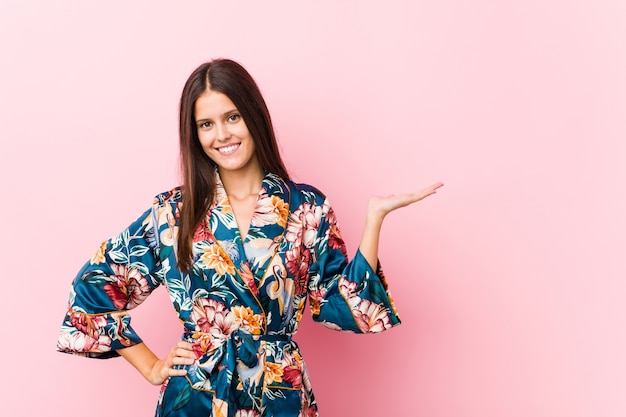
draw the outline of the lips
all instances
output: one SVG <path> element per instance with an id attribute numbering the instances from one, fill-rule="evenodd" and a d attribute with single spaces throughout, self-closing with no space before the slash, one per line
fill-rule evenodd
<path id="1" fill-rule="evenodd" d="M 236 151 L 239 148 L 240 144 L 232 144 L 230 145 L 221 147 L 216 149 L 219 153 L 223 155 L 227 155 L 232 153 Z"/>

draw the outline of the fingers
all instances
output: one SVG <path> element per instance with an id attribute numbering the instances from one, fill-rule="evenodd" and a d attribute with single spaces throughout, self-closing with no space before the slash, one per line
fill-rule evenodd
<path id="1" fill-rule="evenodd" d="M 169 377 L 178 376 L 184 376 L 187 374 L 187 370 L 186 368 L 181 366 L 177 366 L 177 367 L 168 368 L 168 375 Z"/>
<path id="2" fill-rule="evenodd" d="M 440 188 L 444 185 L 442 182 L 437 182 L 439 183 L 435 183 L 421 190 L 421 192 L 428 193 L 429 195 L 436 192 L 436 190 Z"/>
<path id="3" fill-rule="evenodd" d="M 415 199 L 414 201 L 416 202 L 429 196 L 436 193 L 436 190 L 440 188 L 444 185 L 442 182 L 437 182 L 413 194 L 413 195 Z"/>
<path id="4" fill-rule="evenodd" d="M 193 346 L 187 342 L 179 341 L 177 345 L 173 347 L 168 355 L 168 359 L 170 359 L 173 365 L 186 365 L 191 364 L 196 360 L 196 356 L 193 350 Z"/>
<path id="5" fill-rule="evenodd" d="M 174 350 L 181 356 L 195 357 L 193 356 L 195 356 L 193 352 L 193 345 L 190 343 L 183 341 L 179 341 L 173 349 Z"/>
<path id="6" fill-rule="evenodd" d="M 183 376 L 187 374 L 186 366 L 194 363 L 196 359 L 192 344 L 180 340 L 170 351 L 163 361 L 162 368 L 162 375 L 166 377 L 177 376 Z"/>

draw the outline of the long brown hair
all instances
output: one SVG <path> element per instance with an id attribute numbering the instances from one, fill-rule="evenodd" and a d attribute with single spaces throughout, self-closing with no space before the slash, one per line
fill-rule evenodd
<path id="1" fill-rule="evenodd" d="M 258 86 L 249 73 L 237 62 L 227 59 L 217 59 L 201 65 L 193 71 L 184 86 L 180 102 L 180 158 L 183 181 L 182 194 L 183 196 L 178 234 L 178 266 L 181 271 L 189 272 L 192 262 L 192 246 L 194 232 L 203 221 L 215 195 L 215 164 L 205 153 L 199 141 L 195 116 L 195 103 L 199 96 L 208 89 L 225 94 L 233 103 L 241 115 L 255 143 L 256 155 L 263 169 L 289 181 L 289 175 L 281 158 L 269 112 Z"/>

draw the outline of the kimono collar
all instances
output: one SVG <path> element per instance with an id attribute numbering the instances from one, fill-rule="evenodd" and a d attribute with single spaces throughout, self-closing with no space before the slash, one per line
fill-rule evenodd
<path id="1" fill-rule="evenodd" d="M 265 169 L 260 192 L 259 190 L 259 197 L 265 194 L 278 197 L 286 202 L 289 202 L 290 193 L 289 184 L 277 175 L 266 170 Z M 227 203 L 228 197 L 217 168 L 215 171 L 215 182 L 216 186 L 215 191 L 215 196 L 212 204 L 209 209 L 210 210 Z"/>

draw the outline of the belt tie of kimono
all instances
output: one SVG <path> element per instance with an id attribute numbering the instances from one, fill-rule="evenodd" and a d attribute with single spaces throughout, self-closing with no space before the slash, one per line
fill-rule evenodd
<path id="1" fill-rule="evenodd" d="M 195 365 L 187 367 L 188 373 L 187 378 L 194 388 L 213 391 L 215 392 L 214 406 L 219 408 L 220 415 L 232 417 L 236 410 L 228 411 L 228 405 L 233 403 L 237 393 L 237 388 L 240 382 L 237 367 L 238 362 L 256 374 L 261 374 L 264 369 L 257 369 L 264 366 L 259 360 L 261 354 L 260 349 L 260 342 L 291 342 L 291 335 L 278 335 L 272 334 L 254 335 L 240 329 L 231 332 L 227 338 L 215 338 L 206 333 L 192 332 L 183 334 L 183 339 L 195 345 L 202 343 L 202 338 L 209 337 L 209 349 L 200 358 Z M 198 373 L 203 377 L 198 379 Z M 209 381 L 210 375 L 213 380 Z"/>

